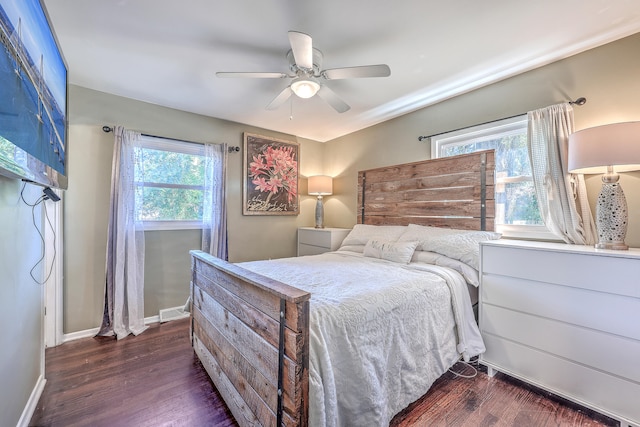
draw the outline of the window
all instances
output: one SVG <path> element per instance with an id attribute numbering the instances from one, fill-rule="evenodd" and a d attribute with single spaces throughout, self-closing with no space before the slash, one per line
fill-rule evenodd
<path id="1" fill-rule="evenodd" d="M 438 135 L 431 138 L 432 158 L 444 157 L 495 148 L 496 176 L 495 194 L 496 208 L 496 231 L 501 232 L 504 236 L 537 239 L 557 239 L 545 226 L 540 214 L 535 194 L 527 144 L 527 117 L 525 115 Z"/>
<path id="2" fill-rule="evenodd" d="M 182 142 L 147 136 L 142 136 L 137 153 L 135 176 L 138 195 L 137 212 L 138 219 L 143 221 L 145 230 L 202 228 L 203 195 L 204 189 L 204 146 L 200 144 Z"/>

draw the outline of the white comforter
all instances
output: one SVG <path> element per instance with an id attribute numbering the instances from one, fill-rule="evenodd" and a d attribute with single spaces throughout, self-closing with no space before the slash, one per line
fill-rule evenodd
<path id="1" fill-rule="evenodd" d="M 424 394 L 436 379 L 461 357 L 473 357 L 485 350 L 474 319 L 466 284 L 458 273 L 447 268 L 415 263 L 403 265 L 348 252 L 332 252 L 313 256 L 241 263 L 242 267 L 310 292 L 310 385 L 309 420 L 311 426 L 387 426 L 394 415 Z"/>

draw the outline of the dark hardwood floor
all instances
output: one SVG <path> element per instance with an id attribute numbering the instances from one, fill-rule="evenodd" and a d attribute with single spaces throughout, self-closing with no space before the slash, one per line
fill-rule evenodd
<path id="1" fill-rule="evenodd" d="M 192 426 L 233 426 L 237 425 L 190 346 L 188 319 L 160 324 L 153 324 L 144 333 L 117 341 L 110 337 L 89 338 L 71 342 L 46 350 L 45 388 L 31 421 L 31 426 Z"/>
<path id="2" fill-rule="evenodd" d="M 154 324 L 141 335 L 117 341 L 112 338 L 89 338 L 67 343 L 46 350 L 46 385 L 30 426 L 233 426 L 237 425 L 191 349 L 188 333 L 189 325 L 186 319 L 162 324 Z M 396 416 L 390 425 L 394 427 L 425 426 L 536 426 L 609 426 L 618 425 L 613 420 L 569 404 L 549 395 L 529 388 L 500 374 L 491 379 L 481 372 L 474 379 L 459 378 L 448 373 L 436 382 L 429 393 Z M 456 364 L 456 369 L 467 369 Z"/>
<path id="3" fill-rule="evenodd" d="M 460 378 L 451 373 L 446 373 L 436 381 L 427 394 L 400 413 L 391 422 L 392 427 L 443 427 L 456 426 L 475 427 L 486 426 L 541 427 L 561 426 L 573 427 L 577 426 L 586 427 L 619 426 L 618 422 L 600 414 L 500 373 L 491 379 L 482 368 L 476 377 L 471 379 Z M 459 363 L 452 369 L 465 374 L 472 373 L 471 369 Z"/>

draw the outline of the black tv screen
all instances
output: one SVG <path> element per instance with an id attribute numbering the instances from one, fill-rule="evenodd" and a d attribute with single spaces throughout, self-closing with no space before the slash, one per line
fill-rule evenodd
<path id="1" fill-rule="evenodd" d="M 67 159 L 66 155 L 68 127 L 67 122 L 67 67 L 43 3 L 39 0 L 0 0 L 0 36 L 3 48 L 0 52 L 0 174 L 52 187 L 67 189 Z"/>

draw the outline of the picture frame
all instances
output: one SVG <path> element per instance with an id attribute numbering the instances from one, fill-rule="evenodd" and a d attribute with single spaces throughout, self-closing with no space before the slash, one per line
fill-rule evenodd
<path id="1" fill-rule="evenodd" d="M 244 141 L 243 174 L 243 215 L 299 215 L 299 209 L 299 143 L 245 132 L 243 137 Z"/>

